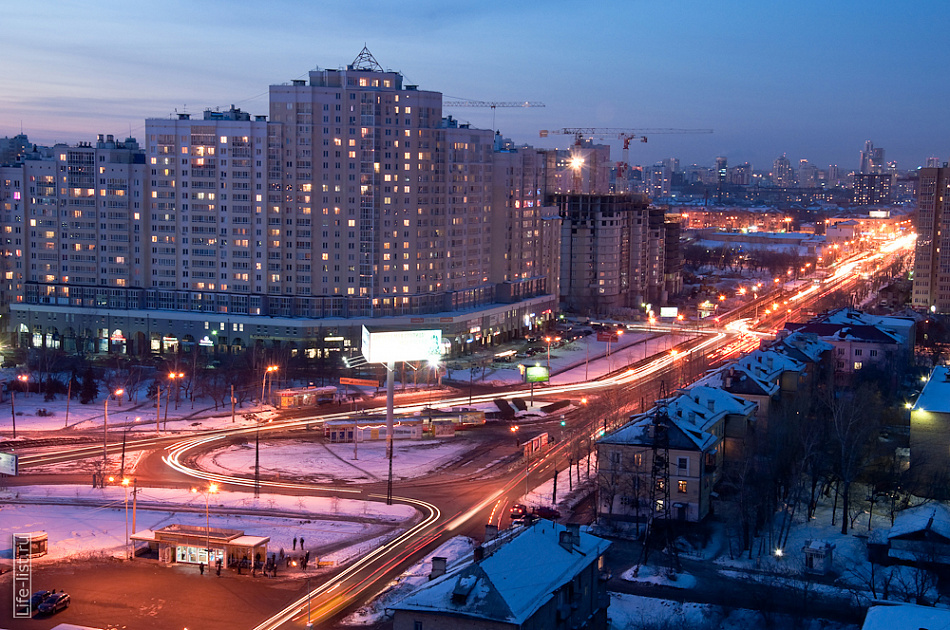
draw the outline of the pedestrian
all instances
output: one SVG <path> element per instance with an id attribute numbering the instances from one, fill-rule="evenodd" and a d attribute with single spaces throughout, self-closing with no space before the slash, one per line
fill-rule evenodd
<path id="1" fill-rule="evenodd" d="M 201 575 L 203 575 L 205 566 L 203 562 L 200 562 L 199 565 L 199 570 Z"/>
<path id="2" fill-rule="evenodd" d="M 221 566 L 220 562 L 219 562 L 216 567 L 216 574 L 219 578 L 221 574 Z"/>
<path id="3" fill-rule="evenodd" d="M 283 560 L 285 556 L 285 553 L 283 548 L 281 547 L 279 550 L 279 556 L 280 560 Z"/>
<path id="4" fill-rule="evenodd" d="M 292 550 L 296 550 L 297 541 L 297 537 L 295 536 L 293 539 L 292 545 Z"/>
<path id="5" fill-rule="evenodd" d="M 301 535 L 300 540 L 300 546 L 301 550 L 304 550 L 304 539 Z"/>

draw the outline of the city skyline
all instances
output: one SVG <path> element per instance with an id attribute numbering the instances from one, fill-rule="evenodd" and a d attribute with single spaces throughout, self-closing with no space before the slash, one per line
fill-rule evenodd
<path id="1" fill-rule="evenodd" d="M 946 60 L 946 52 L 929 47 L 950 8 L 934 1 L 916 5 L 914 13 L 892 4 L 844 2 L 829 7 L 806 1 L 779 8 L 765 6 L 613 3 L 584 8 L 553 1 L 542 11 L 497 3 L 468 8 L 417 2 L 411 10 L 377 6 L 319 7 L 288 1 L 271 4 L 266 12 L 246 2 L 229 3 L 226 8 L 173 4 L 162 14 L 113 2 L 63 6 L 42 2 L 8 8 L 8 33 L 0 50 L 9 63 L 0 77 L 0 136 L 24 132 L 36 143 L 89 141 L 98 133 L 143 136 L 145 119 L 235 105 L 253 114 L 266 114 L 268 86 L 304 77 L 313 68 L 338 68 L 350 63 L 365 43 L 383 66 L 403 73 L 407 82 L 454 97 L 484 100 L 528 100 L 545 102 L 546 109 L 447 109 L 443 112 L 479 128 L 494 128 L 517 142 L 547 148 L 571 144 L 569 136 L 538 137 L 538 130 L 564 127 L 713 128 L 713 135 L 663 135 L 631 148 L 630 162 L 647 166 L 665 157 L 678 157 L 681 164 L 711 165 L 717 156 L 727 156 L 730 165 L 749 161 L 758 170 L 768 170 L 776 157 L 785 153 L 793 163 L 803 158 L 822 169 L 834 163 L 847 172 L 857 169 L 864 141 L 871 140 L 904 170 L 924 165 L 927 157 L 950 158 L 936 139 L 946 136 L 950 123 L 923 113 L 937 111 L 948 89 L 931 80 Z M 614 157 L 619 159 L 619 141 L 613 141 Z"/>

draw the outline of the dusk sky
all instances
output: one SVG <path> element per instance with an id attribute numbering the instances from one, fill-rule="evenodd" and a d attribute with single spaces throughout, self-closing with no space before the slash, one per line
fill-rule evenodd
<path id="1" fill-rule="evenodd" d="M 566 127 L 713 128 L 713 135 L 656 135 L 631 147 L 631 164 L 649 164 L 668 156 L 710 167 L 718 154 L 765 171 L 784 152 L 795 165 L 803 158 L 824 169 L 829 163 L 854 170 L 865 141 L 870 139 L 904 170 L 917 167 L 931 155 L 950 161 L 950 84 L 946 27 L 950 20 L 950 1 L 924 0 L 912 3 L 875 0 L 721 1 L 499 2 L 378 1 L 348 2 L 254 1 L 162 2 L 35 0 L 5 3 L 0 52 L 0 137 L 24 132 L 37 144 L 94 140 L 97 132 L 144 138 L 144 118 L 235 105 L 253 114 L 266 114 L 268 86 L 304 77 L 313 68 L 338 68 L 352 62 L 365 43 L 383 67 L 403 72 L 407 82 L 457 98 L 544 102 L 545 108 L 496 110 L 495 128 L 514 140 L 544 147 L 569 145 L 568 136 L 539 139 L 538 130 Z M 445 111 L 477 127 L 492 127 L 492 111 L 468 108 Z"/>

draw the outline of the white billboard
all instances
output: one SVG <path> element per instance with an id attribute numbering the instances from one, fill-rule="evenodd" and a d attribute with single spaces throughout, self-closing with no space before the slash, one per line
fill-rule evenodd
<path id="1" fill-rule="evenodd" d="M 676 318 L 678 315 L 678 307 L 671 307 L 665 306 L 660 308 L 660 318 Z"/>
<path id="2" fill-rule="evenodd" d="M 4 452 L 0 452 L 0 474 L 14 476 L 18 475 L 18 455 Z"/>
<path id="3" fill-rule="evenodd" d="M 369 363 L 385 363 L 404 361 L 422 361 L 440 357 L 442 348 L 442 334 L 440 329 L 372 332 L 364 326 L 362 330 L 362 354 Z"/>

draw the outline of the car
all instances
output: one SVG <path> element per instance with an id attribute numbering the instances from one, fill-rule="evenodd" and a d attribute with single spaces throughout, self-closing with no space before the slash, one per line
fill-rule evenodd
<path id="1" fill-rule="evenodd" d="M 59 593 L 53 593 L 40 604 L 38 608 L 38 611 L 43 614 L 53 614 L 70 606 L 70 596 L 61 590 Z"/>
<path id="2" fill-rule="evenodd" d="M 527 512 L 527 507 L 523 504 L 516 504 L 511 505 L 510 512 L 510 516 L 513 518 L 523 517 Z"/>
<path id="3" fill-rule="evenodd" d="M 53 594 L 51 591 L 43 590 L 36 592 L 30 597 L 28 607 L 29 605 L 29 612 L 35 612 L 41 603 L 42 603 Z M 26 605 L 23 605 L 20 610 L 26 611 Z"/>
<path id="4" fill-rule="evenodd" d="M 540 518 L 554 520 L 561 518 L 560 512 L 555 509 L 551 507 L 539 506 L 533 510 L 534 515 Z"/>

